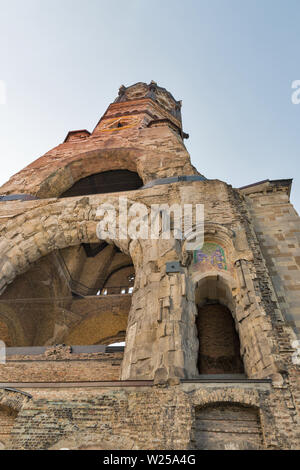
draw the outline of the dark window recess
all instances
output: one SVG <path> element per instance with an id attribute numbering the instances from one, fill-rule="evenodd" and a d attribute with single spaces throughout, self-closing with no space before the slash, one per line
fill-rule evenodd
<path id="1" fill-rule="evenodd" d="M 84 195 L 99 194 L 135 190 L 140 188 L 143 186 L 143 182 L 137 173 L 126 170 L 115 170 L 94 174 L 78 181 L 70 188 L 61 195 L 61 197 L 71 197 Z"/>
<path id="2" fill-rule="evenodd" d="M 263 448 L 262 431 L 259 417 L 257 409 L 252 408 L 238 404 L 226 403 L 214 403 L 195 410 L 194 436 L 195 448 L 199 450 L 257 450 Z"/>
<path id="3" fill-rule="evenodd" d="M 238 335 L 235 329 L 234 321 L 230 310 L 226 307 L 218 303 L 206 304 L 198 309 L 197 326 L 199 341 L 198 370 L 200 374 L 240 374 L 244 372 L 243 363 L 240 356 L 240 344 Z"/>

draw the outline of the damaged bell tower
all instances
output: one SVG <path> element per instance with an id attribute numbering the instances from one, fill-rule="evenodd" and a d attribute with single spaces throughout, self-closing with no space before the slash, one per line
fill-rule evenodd
<path id="1" fill-rule="evenodd" d="M 0 448 L 13 449 L 223 449 L 299 449 L 300 369 L 300 219 L 289 200 L 292 180 L 267 180 L 237 189 L 217 179 L 209 180 L 192 166 L 184 141 L 188 136 L 182 127 L 181 104 L 169 92 L 153 82 L 120 87 L 118 96 L 101 118 L 92 133 L 87 130 L 70 131 L 63 142 L 11 178 L 0 190 L 0 255 L 1 259 L 0 300 L 0 340 L 6 345 L 6 363 L 0 365 Z M 204 244 L 191 250 L 187 239 L 116 236 L 122 232 L 120 201 L 121 196 L 130 205 L 142 204 L 148 217 L 152 205 L 178 206 L 204 204 Z M 99 239 L 99 207 L 109 207 L 117 216 L 116 232 Z"/>

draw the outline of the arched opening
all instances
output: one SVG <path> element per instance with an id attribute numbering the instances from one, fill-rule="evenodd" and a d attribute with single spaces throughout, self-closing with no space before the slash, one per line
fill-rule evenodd
<path id="1" fill-rule="evenodd" d="M 79 180 L 70 188 L 63 193 L 60 197 L 69 197 L 85 195 L 99 194 L 117 192 L 129 191 L 138 189 L 143 186 L 143 182 L 137 173 L 127 170 L 112 170 L 90 175 Z"/>
<path id="2" fill-rule="evenodd" d="M 198 312 L 196 320 L 197 333 L 199 341 L 199 345 L 197 362 L 199 374 L 244 374 L 244 369 L 243 362 L 240 355 L 240 343 L 232 314 L 234 306 L 230 288 L 223 278 L 217 275 L 205 277 L 198 282 L 195 293 L 195 300 Z"/>
<path id="3" fill-rule="evenodd" d="M 114 245 L 110 245 L 103 241 L 98 243 L 77 245 L 54 251 L 36 261 L 28 271 L 17 277 L 0 298 L 0 337 L 8 346 L 19 347 L 46 346 L 65 344 L 77 346 L 106 345 L 125 341 L 128 317 L 130 309 L 135 277 L 135 272 L 132 259 Z M 1 316 L 4 320 L 9 317 L 9 322 L 1 322 Z"/>
<path id="4" fill-rule="evenodd" d="M 197 407 L 195 411 L 194 436 L 194 445 L 197 450 L 258 450 L 263 448 L 263 441 L 259 415 L 256 408 L 236 403 L 214 403 L 201 407 Z"/>

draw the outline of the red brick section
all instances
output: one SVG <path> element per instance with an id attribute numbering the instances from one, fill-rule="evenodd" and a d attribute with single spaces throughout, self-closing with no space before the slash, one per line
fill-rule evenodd
<path id="1" fill-rule="evenodd" d="M 240 350 L 239 339 L 234 326 L 234 322 L 231 313 L 227 307 L 219 304 L 214 304 L 210 305 L 205 305 L 198 309 L 197 325 L 198 331 L 199 343 L 198 369 L 201 374 L 243 373 L 243 365 L 240 356 Z"/>

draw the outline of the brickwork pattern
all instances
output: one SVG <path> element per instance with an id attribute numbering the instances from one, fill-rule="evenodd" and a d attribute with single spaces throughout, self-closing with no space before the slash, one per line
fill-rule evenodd
<path id="1" fill-rule="evenodd" d="M 120 379 L 120 369 L 123 357 L 123 352 L 116 352 L 114 353 L 104 353 L 84 354 L 76 355 L 71 353 L 68 357 L 56 359 L 55 357 L 50 357 L 45 354 L 34 356 L 9 356 L 5 364 L 0 367 L 0 383 L 37 382 L 70 382 L 111 381 Z"/>
<path id="2" fill-rule="evenodd" d="M 45 388 L 27 388 L 33 399 L 5 391 L 0 398 L 0 406 L 10 406 L 18 412 L 12 432 L 11 447 L 15 449 L 77 448 L 182 449 L 197 447 L 196 414 L 203 406 L 220 404 L 251 406 L 259 418 L 263 447 L 267 449 L 287 449 L 299 447 L 299 366 L 294 362 L 295 349 L 292 344 L 298 319 L 299 301 L 298 277 L 299 219 L 289 204 L 284 184 L 271 184 L 259 189 L 237 190 L 219 180 L 178 182 L 125 193 L 130 203 L 141 202 L 149 208 L 152 203 L 205 204 L 205 242 L 218 244 L 226 254 L 227 271 L 195 269 L 190 252 L 186 251 L 186 241 L 164 240 L 107 239 L 108 243 L 117 247 L 134 264 L 135 280 L 131 303 L 127 300 L 120 332 L 118 323 L 114 335 L 123 334 L 126 326 L 126 345 L 123 357 L 88 356 L 86 362 L 77 357 L 54 358 L 50 356 L 33 360 L 11 358 L 0 372 L 4 381 L 38 382 L 53 381 Z M 92 134 L 86 131 L 69 133 L 64 143 L 55 148 L 10 179 L 1 189 L 2 194 L 30 194 L 41 199 L 26 201 L 0 201 L 0 293 L 5 297 L 20 275 L 26 275 L 36 262 L 41 267 L 54 251 L 67 250 L 75 270 L 87 279 L 97 263 L 88 261 L 81 270 L 82 250 L 73 258 L 78 245 L 99 243 L 96 233 L 98 221 L 97 210 L 100 204 L 109 203 L 119 212 L 119 194 L 113 193 L 59 199 L 61 195 L 82 178 L 104 171 L 122 169 L 137 172 L 144 184 L 160 178 L 197 174 L 184 145 L 179 103 L 165 90 L 153 83 L 121 88 L 117 100 L 109 107 Z M 197 311 L 208 300 L 216 300 L 231 312 L 240 343 L 240 353 L 247 379 L 271 379 L 271 384 L 194 384 L 180 383 L 181 379 L 198 380 L 200 375 L 197 366 L 199 343 L 196 324 Z M 78 379 L 92 381 L 106 377 L 115 381 L 117 376 L 124 380 L 154 380 L 154 387 L 122 389 L 83 388 L 82 383 L 73 389 L 64 389 L 54 383 Z M 0 303 L 0 316 L 15 339 L 18 320 L 12 309 Z M 44 342 L 53 342 L 45 317 L 40 316 L 39 333 Z M 179 261 L 180 273 L 167 273 L 166 262 Z M 85 331 L 101 331 L 101 322 L 98 317 Z M 103 336 L 93 336 L 93 341 L 109 340 L 111 334 L 104 331 Z M 85 311 L 85 299 L 77 303 L 83 307 L 79 314 Z M 14 407 L 15 397 L 19 397 L 19 407 Z M 110 260 L 110 248 L 105 253 Z M 228 424 L 222 423 L 222 431 Z"/>

